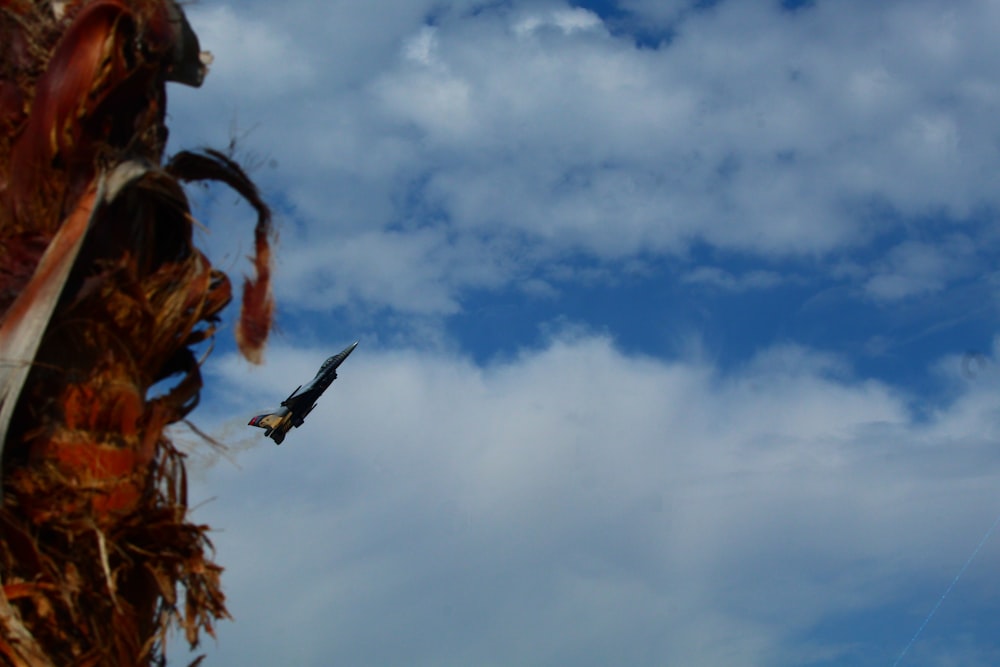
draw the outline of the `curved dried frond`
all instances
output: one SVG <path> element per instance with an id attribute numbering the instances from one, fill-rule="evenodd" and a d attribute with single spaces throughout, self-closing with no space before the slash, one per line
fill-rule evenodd
<path id="1" fill-rule="evenodd" d="M 259 215 L 255 230 L 255 250 L 254 265 L 255 277 L 244 279 L 241 315 L 236 334 L 238 346 L 248 360 L 258 364 L 262 359 L 262 351 L 267 339 L 273 317 L 274 306 L 270 286 L 271 256 L 269 242 L 271 231 L 271 215 L 269 209 L 260 196 L 258 189 L 239 165 L 221 152 L 209 149 L 203 153 L 181 152 L 174 156 L 166 167 L 168 171 L 184 181 L 201 180 L 212 180 L 226 183 L 247 200 Z"/>

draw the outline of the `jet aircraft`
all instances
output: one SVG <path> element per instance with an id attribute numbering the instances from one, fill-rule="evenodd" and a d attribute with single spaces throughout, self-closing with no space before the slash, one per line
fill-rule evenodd
<path id="1" fill-rule="evenodd" d="M 316 401 L 337 377 L 337 369 L 358 345 L 357 341 L 339 353 L 327 359 L 321 366 L 315 377 L 305 385 L 300 385 L 281 405 L 277 410 L 255 416 L 249 421 L 248 425 L 266 429 L 264 435 L 273 439 L 280 446 L 291 427 L 301 427 L 305 418 L 316 406 Z"/>

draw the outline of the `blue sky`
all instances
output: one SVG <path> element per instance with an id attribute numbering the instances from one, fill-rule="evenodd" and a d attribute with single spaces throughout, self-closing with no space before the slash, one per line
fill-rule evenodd
<path id="1" fill-rule="evenodd" d="M 207 664 L 845 666 L 894 665 L 937 602 L 937 611 L 897 664 L 912 667 L 996 665 L 1000 659 L 1000 536 L 992 536 L 961 571 L 1000 512 L 997 220 L 1000 203 L 999 5 L 988 0 L 770 1 L 623 0 L 616 2 L 389 0 L 316 4 L 290 2 L 202 2 L 185 8 L 214 64 L 201 90 L 170 89 L 171 148 L 232 145 L 276 209 L 278 329 L 260 369 L 237 359 L 227 330 L 204 368 L 209 384 L 195 421 L 232 446 L 228 461 L 203 452 L 182 428 L 175 435 L 193 448 L 195 519 L 212 525 L 234 621 L 222 625 Z M 358 338 L 361 343 L 316 411 L 279 449 L 244 425 L 250 416 L 285 397 L 330 355 Z M 204 248 L 233 277 L 246 270 L 252 217 L 228 192 L 195 190 Z"/>

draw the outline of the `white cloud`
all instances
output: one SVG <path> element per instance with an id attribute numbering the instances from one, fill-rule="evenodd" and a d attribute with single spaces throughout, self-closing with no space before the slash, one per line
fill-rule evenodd
<path id="1" fill-rule="evenodd" d="M 425 66 L 430 66 L 435 64 L 437 59 L 436 54 L 437 45 L 436 30 L 429 26 L 425 26 L 417 35 L 413 37 L 404 44 L 403 54 L 406 59 Z"/>
<path id="2" fill-rule="evenodd" d="M 647 26 L 652 26 L 658 28 L 666 28 L 677 21 L 696 4 L 696 0 L 623 0 L 620 4 L 623 8 L 635 14 L 637 18 L 636 23 Z"/>
<path id="3" fill-rule="evenodd" d="M 407 119 L 425 132 L 442 137 L 450 137 L 450 141 L 460 141 L 478 130 L 471 103 L 472 87 L 468 81 L 454 74 L 449 66 L 441 62 L 437 52 L 437 30 L 425 28 L 405 43 L 403 50 L 404 59 L 416 67 L 406 69 L 400 76 L 383 79 L 374 85 L 375 94 L 390 113 L 401 110 Z"/>
<path id="4" fill-rule="evenodd" d="M 444 261 L 463 262 L 458 246 L 481 248 L 480 238 L 496 239 L 503 254 L 515 243 L 525 248 L 518 262 L 501 262 L 509 271 L 493 284 L 502 287 L 556 257 L 576 253 L 608 263 L 636 256 L 682 254 L 693 241 L 766 259 L 786 255 L 818 258 L 860 246 L 904 224 L 945 226 L 999 207 L 1000 144 L 993 110 L 1000 101 L 1000 87 L 993 80 L 1000 56 L 992 46 L 1000 13 L 986 0 L 816 4 L 795 13 L 782 12 L 776 3 L 722 2 L 708 11 L 688 11 L 690 3 L 671 3 L 666 14 L 678 16 L 674 40 L 658 49 L 638 48 L 627 34 L 609 32 L 594 13 L 556 3 L 524 0 L 511 6 L 418 3 L 371 7 L 336 2 L 318 10 L 304 5 L 191 8 L 192 22 L 218 60 L 204 90 L 174 95 L 174 137 L 218 144 L 228 140 L 234 120 L 252 132 L 240 143 L 278 163 L 260 179 L 295 205 L 291 217 L 309 232 L 284 234 L 282 253 L 300 257 L 304 247 L 330 247 L 425 214 L 448 227 L 447 241 L 457 247 Z M 469 286 L 465 271 L 437 269 L 436 301 L 446 313 Z M 372 277 L 360 265 L 340 278 L 357 294 Z M 391 289 L 366 293 L 375 306 L 399 306 Z M 316 254 L 300 271 L 322 276 L 327 262 Z"/>
<path id="5" fill-rule="evenodd" d="M 319 83 L 316 70 L 317 62 L 296 40 L 294 34 L 283 30 L 281 24 L 270 24 L 246 16 L 225 5 L 216 5 L 194 12 L 197 22 L 197 33 L 204 48 L 212 52 L 214 60 L 205 84 L 209 94 L 236 95 L 245 102 L 255 103 L 267 98 L 283 100 Z"/>
<path id="6" fill-rule="evenodd" d="M 942 291 L 950 280 L 977 273 L 979 268 L 974 245 L 966 236 L 955 235 L 933 244 L 920 241 L 903 241 L 891 249 L 870 278 L 866 282 L 864 288 L 867 295 L 878 300 L 888 301 Z"/>
<path id="7" fill-rule="evenodd" d="M 195 515 L 222 530 L 215 537 L 236 622 L 222 626 L 213 665 L 257 663 L 411 665 L 607 664 L 762 665 L 802 664 L 806 655 L 852 648 L 811 644 L 802 638 L 817 624 L 851 612 L 893 609 L 896 598 L 916 579 L 929 591 L 948 581 L 993 518 L 1000 465 L 994 451 L 1000 386 L 974 384 L 925 423 L 911 417 L 904 397 L 887 385 L 853 378 L 840 361 L 799 347 L 775 348 L 732 375 L 721 375 L 707 363 L 625 356 L 607 339 L 578 333 L 483 368 L 444 354 L 358 349 L 310 419 L 278 449 L 265 440 L 239 458 L 241 469 L 217 466 L 197 493 L 218 498 Z M 231 360 L 215 367 L 224 374 L 213 381 L 238 412 L 271 403 L 307 377 L 329 350 L 276 349 L 266 370 L 248 370 Z M 968 571 L 969 592 L 983 570 Z"/>
<path id="8" fill-rule="evenodd" d="M 437 227 L 406 232 L 393 231 L 364 233 L 334 243 L 310 244 L 286 260 L 279 260 L 279 269 L 285 277 L 277 294 L 280 301 L 318 310 L 360 303 L 379 303 L 400 311 L 419 314 L 455 313 L 460 307 L 453 294 L 441 286 L 458 283 L 469 286 L 490 287 L 505 281 L 505 259 L 481 241 L 469 238 L 454 244 L 449 242 L 446 231 Z"/>
<path id="9" fill-rule="evenodd" d="M 718 267 L 704 266 L 695 269 L 685 274 L 682 278 L 682 282 L 699 285 L 714 287 L 729 291 L 739 292 L 756 289 L 766 289 L 781 284 L 789 279 L 773 271 L 757 270 L 749 271 L 742 275 L 735 275 Z"/>
<path id="10" fill-rule="evenodd" d="M 533 12 L 516 21 L 513 27 L 514 33 L 520 37 L 526 37 L 539 30 L 548 27 L 554 27 L 560 30 L 564 35 L 569 35 L 575 32 L 599 29 L 602 25 L 601 19 L 594 13 L 582 8 L 574 8 L 572 9 L 559 9 L 546 12 Z"/>

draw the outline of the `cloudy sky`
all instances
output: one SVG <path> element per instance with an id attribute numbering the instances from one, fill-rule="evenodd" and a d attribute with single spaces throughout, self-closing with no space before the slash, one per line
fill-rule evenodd
<path id="1" fill-rule="evenodd" d="M 215 63 L 202 89 L 170 88 L 171 148 L 232 147 L 276 208 L 278 327 L 261 368 L 236 358 L 229 327 L 205 367 L 209 385 L 194 421 L 232 446 L 227 459 L 193 453 L 195 520 L 211 524 L 233 617 L 205 647 L 209 665 L 385 666 L 975 667 L 1000 664 L 1000 536 L 990 532 L 1000 510 L 1000 227 L 1000 3 L 995 0 L 477 0 L 333 0 L 325 3 L 203 0 L 186 11 Z M 357 339 L 361 343 L 307 422 L 279 448 L 245 423 L 310 378 L 323 359 Z M 204 248 L 235 278 L 248 269 L 252 216 L 225 190 L 195 190 Z M 172 665 L 188 657 L 176 641 Z"/>

